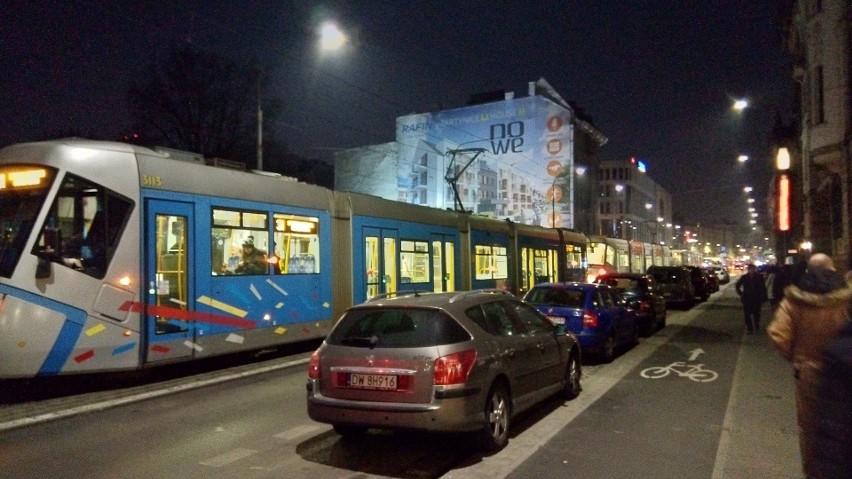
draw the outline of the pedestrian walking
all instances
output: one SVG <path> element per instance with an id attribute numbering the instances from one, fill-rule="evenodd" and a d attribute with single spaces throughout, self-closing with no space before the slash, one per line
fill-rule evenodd
<path id="1" fill-rule="evenodd" d="M 832 259 L 823 253 L 816 253 L 808 260 L 804 274 L 795 283 L 788 287 L 767 331 L 770 339 L 783 357 L 791 362 L 796 380 L 796 401 L 800 448 L 805 477 L 817 477 L 815 469 L 817 420 L 816 415 L 817 397 L 823 352 L 830 341 L 835 338 L 847 320 L 852 291 L 852 286 L 835 269 Z"/>
<path id="2" fill-rule="evenodd" d="M 852 478 L 852 321 L 847 321 L 836 337 L 830 341 L 822 356 L 822 367 L 817 395 L 816 412 L 816 425 L 813 466 L 809 478 L 818 479 L 831 479 Z"/>
<path id="3" fill-rule="evenodd" d="M 743 305 L 745 322 L 748 334 L 752 334 L 756 330 L 760 330 L 760 318 L 761 308 L 763 304 L 767 299 L 767 291 L 764 279 L 761 274 L 757 272 L 753 264 L 747 265 L 747 272 L 738 279 L 735 285 L 736 292 L 739 295 Z"/>

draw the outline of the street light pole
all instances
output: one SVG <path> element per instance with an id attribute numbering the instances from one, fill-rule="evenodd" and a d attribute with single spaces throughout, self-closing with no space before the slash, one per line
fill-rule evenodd
<path id="1" fill-rule="evenodd" d="M 259 72 L 257 82 L 257 163 L 256 168 L 259 170 L 263 170 L 263 113 L 261 92 L 262 94 L 261 79 L 262 76 Z"/>

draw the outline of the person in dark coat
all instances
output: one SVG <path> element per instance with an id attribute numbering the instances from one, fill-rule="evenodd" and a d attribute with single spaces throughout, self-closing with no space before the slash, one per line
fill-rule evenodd
<path id="1" fill-rule="evenodd" d="M 735 289 L 743 304 L 745 322 L 749 335 L 760 328 L 760 316 L 762 304 L 767 300 L 767 291 L 763 276 L 757 272 L 754 264 L 749 264 L 747 268 L 747 272 L 738 279 L 735 285 Z"/>
<path id="2" fill-rule="evenodd" d="M 814 457 L 809 479 L 829 479 L 852 478 L 852 321 L 847 321 L 836 337 L 828 345 L 822 355 L 822 364 L 816 401 L 816 429 L 814 437 Z"/>
<path id="3" fill-rule="evenodd" d="M 821 413 L 817 401 L 822 369 L 823 353 L 832 340 L 838 337 L 838 333 L 848 321 L 850 300 L 852 302 L 852 285 L 835 269 L 832 259 L 823 253 L 816 253 L 809 258 L 805 271 L 796 282 L 787 288 L 783 299 L 775 312 L 774 319 L 766 330 L 771 342 L 785 359 L 791 362 L 795 376 L 797 420 L 802 464 L 806 478 L 816 477 L 815 459 L 819 449 L 816 438 L 819 421 L 816 416 Z"/>

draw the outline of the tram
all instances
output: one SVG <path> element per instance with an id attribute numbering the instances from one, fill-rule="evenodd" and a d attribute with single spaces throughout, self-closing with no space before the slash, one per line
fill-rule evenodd
<path id="1" fill-rule="evenodd" d="M 404 290 L 446 291 L 501 287 L 518 294 L 543 281 L 582 280 L 587 268 L 588 237 L 581 232 L 516 224 L 508 221 L 402 203 L 356 193 L 338 192 L 278 176 L 205 165 L 202 157 L 120 143 L 69 139 L 8 146 L 0 151 L 0 224 L 4 230 L 0 247 L 0 379 L 128 370 L 264 348 L 324 337 L 345 308 L 379 294 Z"/>
<path id="2" fill-rule="evenodd" d="M 596 235 L 591 235 L 588 240 L 587 257 L 588 266 L 586 280 L 591 283 L 598 276 L 610 273 L 644 273 L 651 265 L 666 266 L 673 264 L 672 250 L 668 246 Z"/>

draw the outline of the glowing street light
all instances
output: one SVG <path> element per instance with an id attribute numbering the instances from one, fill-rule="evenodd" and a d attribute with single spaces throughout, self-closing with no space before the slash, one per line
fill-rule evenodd
<path id="1" fill-rule="evenodd" d="M 747 186 L 743 188 L 743 192 L 748 193 L 752 192 L 753 190 L 754 189 L 750 186 Z"/>
<path id="2" fill-rule="evenodd" d="M 319 27 L 320 45 L 321 50 L 330 52 L 339 50 L 346 44 L 348 40 L 347 36 L 343 33 L 335 23 L 331 22 L 325 22 Z"/>
<path id="3" fill-rule="evenodd" d="M 742 154 L 737 157 L 737 161 L 740 163 L 744 163 L 748 161 L 749 158 L 748 155 L 747 155 Z"/>
<path id="4" fill-rule="evenodd" d="M 749 105 L 747 100 L 743 99 L 739 99 L 734 102 L 733 107 L 734 110 L 740 112 L 747 108 Z"/>

